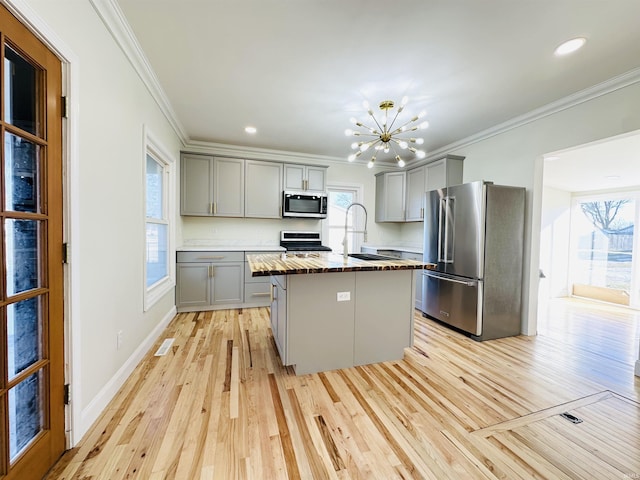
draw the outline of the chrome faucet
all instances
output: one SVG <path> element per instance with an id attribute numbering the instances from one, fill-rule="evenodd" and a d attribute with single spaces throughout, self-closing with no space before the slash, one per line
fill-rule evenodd
<path id="1" fill-rule="evenodd" d="M 345 233 L 343 241 L 343 256 L 346 261 L 348 257 L 348 213 L 350 208 L 357 205 L 361 207 L 364 211 L 365 215 L 365 219 L 364 230 L 359 231 L 355 230 L 352 230 L 352 233 L 363 233 L 364 242 L 368 241 L 367 240 L 367 218 L 368 216 L 366 208 L 362 203 L 354 202 L 349 205 L 346 210 L 345 215 L 345 227 L 344 231 Z"/>

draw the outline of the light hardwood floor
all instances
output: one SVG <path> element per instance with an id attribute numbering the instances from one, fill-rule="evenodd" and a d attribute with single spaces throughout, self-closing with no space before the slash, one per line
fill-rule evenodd
<path id="1" fill-rule="evenodd" d="M 513 479 L 640 478 L 640 379 L 633 376 L 633 358 L 610 354 L 609 347 L 627 342 L 638 348 L 638 318 L 632 314 L 584 311 L 576 304 L 561 302 L 550 305 L 538 337 L 518 337 L 478 343 L 416 314 L 415 347 L 407 349 L 404 360 L 297 377 L 280 365 L 270 331 L 267 308 L 179 314 L 78 447 L 66 453 L 50 473 L 48 479 L 273 479 Z M 590 336 L 596 318 L 617 326 L 604 328 L 589 348 L 582 336 Z M 176 340 L 167 356 L 152 356 L 162 340 L 170 337 Z M 558 415 L 566 411 L 584 421 L 575 425 Z"/>

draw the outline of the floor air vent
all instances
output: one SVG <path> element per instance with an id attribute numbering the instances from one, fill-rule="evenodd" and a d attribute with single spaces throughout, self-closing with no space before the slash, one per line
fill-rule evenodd
<path id="1" fill-rule="evenodd" d="M 154 356 L 164 356 L 168 352 L 175 340 L 174 338 L 168 338 L 163 341 L 163 342 L 156 352 L 155 352 Z"/>
<path id="2" fill-rule="evenodd" d="M 561 417 L 569 421 L 574 424 L 578 424 L 583 422 L 583 420 L 567 412 L 563 412 L 565 413 L 560 414 Z"/>

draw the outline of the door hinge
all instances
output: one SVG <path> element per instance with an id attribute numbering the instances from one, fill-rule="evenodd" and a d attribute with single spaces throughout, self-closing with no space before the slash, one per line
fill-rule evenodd
<path id="1" fill-rule="evenodd" d="M 69 244 L 67 243 L 63 243 L 63 262 L 64 264 L 68 264 L 69 260 Z"/>
<path id="2" fill-rule="evenodd" d="M 69 101 L 67 96 L 63 96 L 61 97 L 62 101 L 62 117 L 65 118 L 69 118 Z"/>
<path id="3" fill-rule="evenodd" d="M 65 405 L 69 405 L 70 403 L 70 384 L 65 384 L 64 387 L 64 403 Z"/>

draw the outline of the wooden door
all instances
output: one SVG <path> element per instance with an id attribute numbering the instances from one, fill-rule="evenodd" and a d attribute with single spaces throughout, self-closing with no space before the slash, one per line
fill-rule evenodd
<path id="1" fill-rule="evenodd" d="M 64 419 L 63 290 L 61 118 L 61 62 L 5 8 L 0 5 L 0 37 L 3 59 L 0 69 L 0 132 L 2 136 L 0 173 L 0 478 L 29 480 L 41 478 L 65 449 Z"/>

